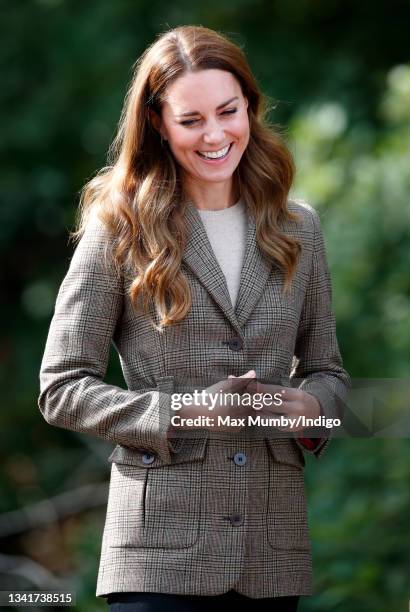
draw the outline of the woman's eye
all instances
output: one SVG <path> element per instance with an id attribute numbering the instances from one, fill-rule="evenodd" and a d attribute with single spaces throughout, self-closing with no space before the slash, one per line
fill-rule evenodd
<path id="1" fill-rule="evenodd" d="M 180 122 L 180 124 L 184 126 L 188 126 L 193 124 L 198 120 L 194 119 L 191 119 L 193 120 L 188 120 Z"/>
<path id="2" fill-rule="evenodd" d="M 190 126 L 193 125 L 198 122 L 198 119 L 193 119 L 191 120 L 187 120 L 180 122 L 180 125 L 186 126 Z M 221 115 L 226 115 L 233 114 L 237 112 L 237 108 L 231 108 L 233 109 L 228 109 L 222 112 Z"/>

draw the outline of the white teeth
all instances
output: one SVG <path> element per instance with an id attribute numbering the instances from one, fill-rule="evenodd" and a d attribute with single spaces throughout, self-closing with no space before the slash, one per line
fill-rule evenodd
<path id="1" fill-rule="evenodd" d="M 230 145 L 229 145 L 224 148 L 218 151 L 212 152 L 198 152 L 200 155 L 206 158 L 217 159 L 225 156 L 227 153 L 229 149 Z"/>

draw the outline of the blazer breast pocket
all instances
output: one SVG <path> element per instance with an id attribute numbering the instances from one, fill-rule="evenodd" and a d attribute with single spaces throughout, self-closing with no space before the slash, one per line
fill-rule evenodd
<path id="1" fill-rule="evenodd" d="M 303 453 L 291 439 L 281 438 L 283 439 L 266 439 L 269 455 L 269 481 L 267 519 L 267 538 L 270 545 L 273 549 L 296 550 L 310 550 L 310 541 L 307 512 L 307 504 L 304 479 L 304 469 L 305 461 Z"/>
<path id="2" fill-rule="evenodd" d="M 182 438 L 175 441 L 174 446 L 177 452 L 172 454 L 172 463 L 166 465 L 154 452 L 117 446 L 109 459 L 112 465 L 105 529 L 105 537 L 110 547 L 186 548 L 193 546 L 198 541 L 201 519 L 202 505 L 203 463 L 205 458 L 208 439 L 204 436 L 193 439 Z"/>

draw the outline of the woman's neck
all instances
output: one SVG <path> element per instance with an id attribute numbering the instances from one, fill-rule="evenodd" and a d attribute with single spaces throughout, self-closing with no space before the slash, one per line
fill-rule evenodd
<path id="1" fill-rule="evenodd" d="M 204 183 L 192 182 L 188 180 L 185 184 L 184 189 L 189 200 L 192 201 L 196 208 L 202 210 L 222 210 L 234 205 L 238 201 L 239 197 L 238 191 L 235 187 L 235 180 L 218 183 Z"/>

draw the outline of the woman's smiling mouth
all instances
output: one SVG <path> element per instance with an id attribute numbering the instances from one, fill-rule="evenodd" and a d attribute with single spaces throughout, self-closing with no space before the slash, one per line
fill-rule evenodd
<path id="1" fill-rule="evenodd" d="M 195 151 L 203 160 L 213 163 L 220 161 L 226 158 L 231 150 L 233 143 L 230 144 L 223 148 L 217 151 Z"/>

